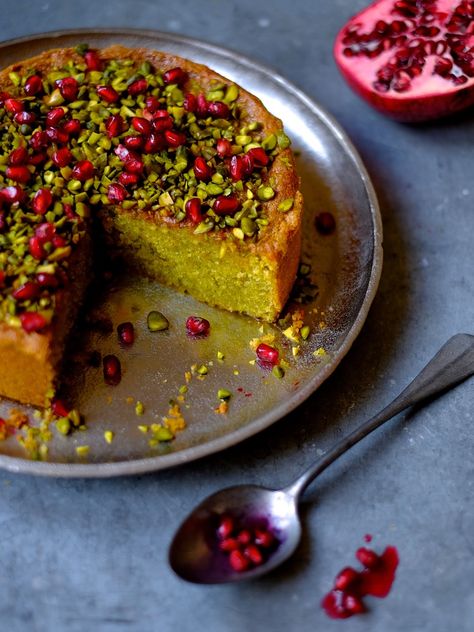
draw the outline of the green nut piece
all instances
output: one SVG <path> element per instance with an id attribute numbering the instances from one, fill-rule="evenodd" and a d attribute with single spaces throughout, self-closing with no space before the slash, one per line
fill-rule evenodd
<path id="1" fill-rule="evenodd" d="M 310 327 L 306 325 L 302 327 L 300 333 L 303 340 L 307 340 L 310 334 Z"/>
<path id="2" fill-rule="evenodd" d="M 56 424 L 56 429 L 64 436 L 68 435 L 71 429 L 71 425 L 70 420 L 66 417 L 64 417 L 57 420 L 55 426 Z"/>
<path id="3" fill-rule="evenodd" d="M 279 379 L 283 378 L 285 374 L 284 370 L 281 366 L 275 365 L 272 370 L 272 374 L 277 378 Z"/>
<path id="4" fill-rule="evenodd" d="M 167 330 L 169 327 L 169 322 L 165 316 L 161 312 L 153 310 L 147 316 L 147 324 L 149 331 L 154 332 Z"/>
<path id="5" fill-rule="evenodd" d="M 278 211 L 282 212 L 286 212 L 292 209 L 294 204 L 294 198 L 290 197 L 292 198 L 287 198 L 280 202 L 278 206 Z"/>
<path id="6" fill-rule="evenodd" d="M 221 400 L 225 401 L 230 399 L 232 395 L 232 393 L 226 389 L 219 389 L 217 394 L 217 398 L 220 400 Z"/>
<path id="7" fill-rule="evenodd" d="M 261 186 L 257 191 L 257 195 L 260 200 L 265 201 L 271 200 L 275 195 L 275 191 L 269 186 Z"/>

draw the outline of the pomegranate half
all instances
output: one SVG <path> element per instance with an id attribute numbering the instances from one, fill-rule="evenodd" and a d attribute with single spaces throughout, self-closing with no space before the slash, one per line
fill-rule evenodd
<path id="1" fill-rule="evenodd" d="M 334 54 L 338 67 L 352 88 L 379 111 L 400 121 L 411 122 L 428 120 L 448 115 L 474 104 L 474 0 L 378 0 L 350 19 L 339 33 L 335 41 Z"/>

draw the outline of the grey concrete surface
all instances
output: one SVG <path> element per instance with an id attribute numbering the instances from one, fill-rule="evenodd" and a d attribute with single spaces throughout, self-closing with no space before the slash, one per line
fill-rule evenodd
<path id="1" fill-rule="evenodd" d="M 182 468 L 153 475 L 117 480 L 50 480 L 0 473 L 0 630 L 7 632 L 152 632 L 329 631 L 360 632 L 469 632 L 474 629 L 474 502 L 473 379 L 416 412 L 400 416 L 337 463 L 310 489 L 304 505 L 305 536 L 295 558 L 271 576 L 253 583 L 222 587 L 197 587 L 180 582 L 167 567 L 166 552 L 174 528 L 197 500 L 222 486 L 249 480 L 271 486 L 286 483 L 322 450 L 397 393 L 443 341 L 456 332 L 474 332 L 474 207 L 472 143 L 474 124 L 472 111 L 448 121 L 416 127 L 396 124 L 375 113 L 350 92 L 336 71 L 331 52 L 333 37 L 346 18 L 365 4 L 363 0 L 335 0 L 331 2 L 240 0 L 103 0 L 99 2 L 46 0 L 0 0 L 0 40 L 59 28 L 118 26 L 155 28 L 193 36 L 232 48 L 275 67 L 335 115 L 358 147 L 374 180 L 381 202 L 385 234 L 385 260 L 381 287 L 361 335 L 333 377 L 297 411 L 262 434 L 226 452 Z M 374 534 L 374 546 L 397 545 L 401 560 L 393 591 L 386 600 L 370 600 L 370 614 L 345 621 L 329 621 L 318 604 L 340 567 L 351 563 L 365 533 Z"/>

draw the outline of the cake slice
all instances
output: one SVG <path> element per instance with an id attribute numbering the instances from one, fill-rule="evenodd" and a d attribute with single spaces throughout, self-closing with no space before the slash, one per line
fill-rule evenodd
<path id="1" fill-rule="evenodd" d="M 302 201 L 292 153 L 281 125 L 254 96 L 204 66 L 161 52 L 116 46 L 100 51 L 83 48 L 51 50 L 0 72 L 0 122 L 2 137 L 0 156 L 0 358 L 0 395 L 42 406 L 53 391 L 66 340 L 92 275 L 91 242 L 99 229 L 105 235 L 108 247 L 144 274 L 215 306 L 272 321 L 279 316 L 294 282 L 300 254 Z"/>

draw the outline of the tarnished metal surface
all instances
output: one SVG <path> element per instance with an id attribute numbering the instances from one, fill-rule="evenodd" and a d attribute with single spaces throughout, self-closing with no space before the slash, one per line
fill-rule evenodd
<path id="1" fill-rule="evenodd" d="M 12 42 L 0 46 L 3 66 L 53 47 L 71 46 L 86 41 L 92 46 L 105 46 L 114 43 L 165 50 L 204 63 L 259 96 L 270 111 L 282 119 L 295 148 L 305 203 L 305 228 L 302 260 L 312 265 L 312 278 L 319 288 L 318 296 L 304 308 L 312 333 L 296 358 L 292 357 L 291 346 L 277 327 L 263 325 L 264 332 L 275 333 L 275 341 L 289 365 L 282 380 L 249 363 L 255 356 L 249 345 L 251 339 L 262 336 L 262 323 L 251 318 L 224 312 L 140 278 L 128 276 L 105 296 L 100 310 L 109 315 L 115 326 L 126 319 L 135 322 L 138 338 L 131 349 L 120 349 L 115 335 L 86 334 L 83 348 L 117 354 L 122 361 L 123 380 L 116 388 L 104 385 L 101 369 L 86 368 L 80 363 L 69 364 L 78 406 L 86 417 L 88 430 L 66 437 L 54 434 L 47 461 L 30 461 L 14 438 L 0 444 L 0 467 L 14 471 L 57 476 L 110 476 L 145 472 L 177 465 L 229 447 L 263 429 L 302 403 L 334 370 L 359 333 L 377 288 L 381 269 L 381 224 L 376 197 L 361 160 L 337 123 L 295 87 L 269 69 L 237 54 L 191 39 L 152 31 L 66 31 Z M 158 422 L 167 414 L 169 400 L 177 397 L 180 387 L 186 383 L 184 375 L 193 364 L 209 366 L 208 374 L 201 379 L 193 376 L 181 407 L 188 426 L 173 442 L 152 449 L 137 424 Z M 211 335 L 202 341 L 187 338 L 184 323 L 189 314 L 201 315 L 211 321 Z M 314 228 L 314 216 L 324 210 L 335 214 L 338 230 L 330 237 L 321 237 Z M 146 314 L 154 308 L 166 314 L 171 324 L 169 331 L 151 334 L 146 328 Z M 219 387 L 233 392 L 227 415 L 215 412 Z M 127 397 L 144 402 L 146 414 L 137 418 L 133 403 L 127 403 Z M 86 444 L 91 447 L 87 461 L 76 456 L 75 447 Z M 113 430 L 115 439 L 109 446 L 103 437 L 104 430 Z M 12 403 L 0 402 L 0 415 L 6 414 Z M 313 351 L 323 347 L 328 356 L 314 357 Z M 218 350 L 226 356 L 223 361 L 216 360 Z"/>

